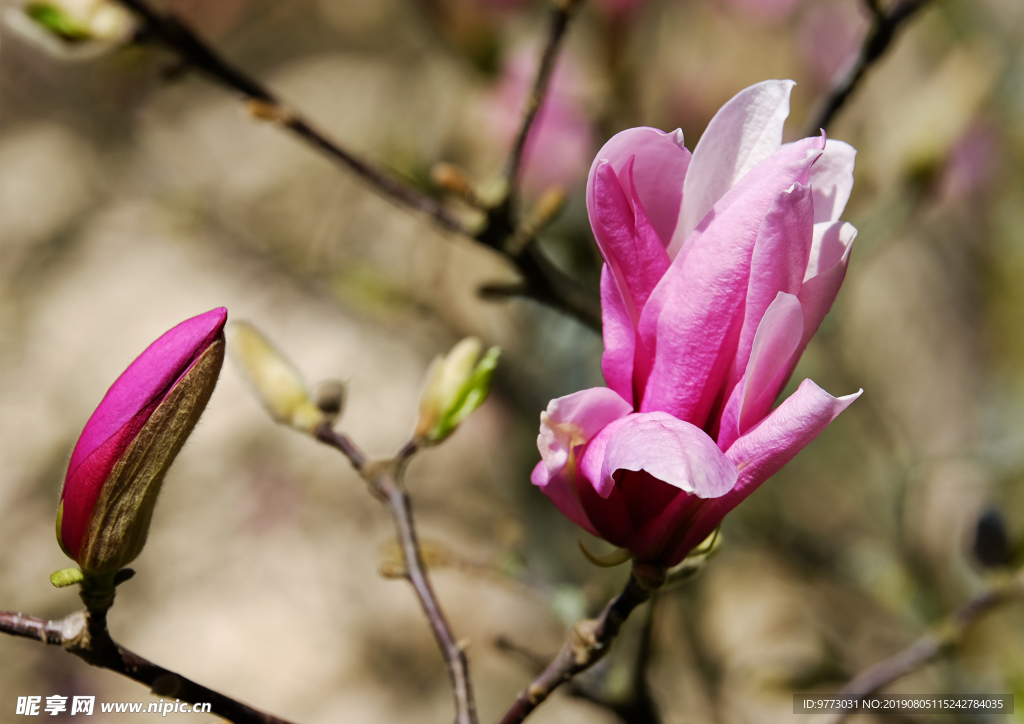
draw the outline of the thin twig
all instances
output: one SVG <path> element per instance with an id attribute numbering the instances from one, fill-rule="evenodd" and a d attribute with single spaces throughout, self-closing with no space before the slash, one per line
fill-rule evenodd
<path id="1" fill-rule="evenodd" d="M 639 641 L 630 668 L 631 680 L 627 695 L 613 698 L 599 688 L 588 686 L 578 679 L 569 683 L 567 690 L 571 696 L 585 700 L 607 709 L 614 714 L 625 724 L 661 724 L 661 716 L 648 684 L 647 675 L 653 647 L 653 628 L 658 598 L 656 594 L 650 601 L 639 635 Z"/>
<path id="2" fill-rule="evenodd" d="M 55 621 L 42 619 L 13 612 L 0 611 L 0 631 L 18 637 L 23 637 L 33 639 L 49 645 L 61 645 L 63 638 L 62 632 L 63 624 L 62 620 Z"/>
<path id="3" fill-rule="evenodd" d="M 286 106 L 266 87 L 226 61 L 175 15 L 158 13 L 144 0 L 117 0 L 143 20 L 144 26 L 140 33 L 140 39 L 155 41 L 177 55 L 182 62 L 201 71 L 217 82 L 242 94 L 249 103 L 249 111 L 260 119 L 270 121 L 294 133 L 304 141 L 350 169 L 382 195 L 398 204 L 420 212 L 430 217 L 446 230 L 464 234 L 468 233 L 459 221 L 450 214 L 437 200 L 386 174 L 355 155 L 317 129 L 296 111 Z"/>
<path id="4" fill-rule="evenodd" d="M 406 444 L 394 459 L 385 461 L 369 461 L 348 437 L 336 432 L 325 422 L 314 431 L 318 440 L 341 451 L 368 485 L 372 493 L 387 506 L 392 516 L 405 563 L 405 576 L 413 587 L 434 636 L 445 660 L 451 682 L 456 711 L 455 720 L 457 724 L 476 724 L 477 717 L 466 655 L 463 647 L 456 639 L 429 580 L 426 566 L 423 562 L 415 529 L 411 500 L 402 483 L 405 466 L 419 448 L 414 441 Z"/>
<path id="5" fill-rule="evenodd" d="M 547 40 L 544 46 L 531 90 L 526 99 L 523 111 L 523 119 L 506 163 L 504 177 L 511 195 L 514 191 L 527 141 L 537 115 L 546 97 L 564 36 L 573 15 L 582 3 L 582 0 L 555 0 L 552 6 Z"/>
<path id="6" fill-rule="evenodd" d="M 518 296 L 526 297 L 561 310 L 596 331 L 601 331 L 601 310 L 599 298 L 590 290 L 560 270 L 537 248 L 536 244 L 530 243 L 516 261 L 519 270 L 523 277 L 523 282 L 511 285 L 484 285 L 479 292 L 484 299 L 496 299 Z"/>
<path id="7" fill-rule="evenodd" d="M 899 679 L 917 670 L 941 655 L 954 649 L 970 626 L 984 615 L 1007 603 L 1024 600 L 1024 570 L 1004 585 L 996 586 L 966 603 L 939 629 L 923 636 L 906 649 L 878 663 L 861 673 L 840 690 L 835 699 L 857 701 L 866 698 Z M 835 724 L 844 721 L 854 710 L 843 710 L 835 720 Z"/>
<path id="8" fill-rule="evenodd" d="M 105 613 L 78 612 L 60 620 L 47 620 L 12 612 L 0 611 L 0 631 L 11 635 L 33 639 L 49 645 L 60 646 L 92 665 L 119 673 L 147 686 L 156 694 L 175 698 L 192 704 L 209 703 L 213 714 L 236 724 L 290 724 L 285 720 L 265 713 L 153 663 L 118 645 L 111 639 L 107 630 Z"/>
<path id="9" fill-rule="evenodd" d="M 822 129 L 826 129 L 860 83 L 867 72 L 886 52 L 895 38 L 900 28 L 919 10 L 927 4 L 928 0 L 896 0 L 888 10 L 881 9 L 877 0 L 868 0 L 868 7 L 872 12 L 873 20 L 856 62 L 848 72 L 830 91 L 821 105 L 821 109 L 807 129 L 806 135 L 815 135 Z"/>
<path id="10" fill-rule="evenodd" d="M 621 593 L 609 602 L 597 619 L 584 620 L 576 624 L 559 654 L 519 695 L 500 721 L 500 724 L 519 724 L 559 686 L 592 666 L 606 654 L 628 616 L 640 604 L 650 599 L 654 591 L 664 583 L 665 572 L 635 563 L 629 579 Z"/>
<path id="11" fill-rule="evenodd" d="M 449 212 L 440 201 L 389 175 L 353 153 L 318 129 L 295 109 L 286 105 L 261 83 L 228 62 L 174 14 L 157 12 L 144 0 L 117 0 L 143 20 L 143 26 L 138 35 L 139 40 L 154 42 L 175 53 L 184 65 L 196 68 L 216 82 L 241 94 L 251 115 L 290 131 L 311 146 L 355 173 L 381 195 L 401 206 L 424 214 L 443 229 L 472 239 L 501 253 L 515 265 L 524 278 L 523 284 L 505 290 L 507 294 L 484 294 L 485 297 L 525 296 L 569 314 L 595 329 L 600 329 L 597 295 L 555 268 L 533 244 L 532 238 L 515 250 L 509 248 L 519 226 L 516 209 L 514 180 L 520 166 L 524 144 L 548 89 L 550 77 L 569 19 L 582 0 L 556 0 L 549 36 L 519 134 L 506 166 L 506 173 L 514 182 L 507 184 L 504 198 L 487 212 L 487 222 L 479 233 L 474 233 Z"/>

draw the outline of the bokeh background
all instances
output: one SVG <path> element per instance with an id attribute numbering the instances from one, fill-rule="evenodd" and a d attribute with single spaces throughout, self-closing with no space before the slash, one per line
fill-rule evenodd
<path id="1" fill-rule="evenodd" d="M 530 483 L 539 413 L 550 398 L 600 383 L 600 338 L 571 319 L 528 301 L 488 302 L 477 297 L 479 285 L 516 279 L 503 259 L 381 199 L 346 172 L 274 128 L 246 116 L 237 100 L 153 49 L 130 47 L 79 62 L 53 57 L 7 26 L 0 33 L 0 607 L 57 619 L 78 607 L 74 591 L 52 589 L 47 575 L 68 563 L 54 541 L 53 519 L 69 451 L 89 414 L 113 379 L 149 342 L 180 320 L 219 305 L 263 328 L 309 377 L 346 380 L 350 397 L 340 427 L 371 453 L 389 454 L 411 433 L 423 374 L 432 357 L 469 333 L 505 350 L 492 397 L 448 443 L 417 458 L 408 476 L 440 597 L 469 652 L 482 722 L 496 719 L 531 675 L 529 662 L 494 645 L 501 635 L 544 658 L 556 653 L 570 622 L 598 610 L 627 574 L 593 568 L 577 550 L 580 534 Z M 1024 539 L 1024 6 L 1019 0 L 938 0 L 919 13 L 828 131 L 859 148 L 855 190 L 845 217 L 860 229 L 845 288 L 796 372 L 835 394 L 866 393 L 812 445 L 727 519 L 721 552 L 699 579 L 661 595 L 653 622 L 649 681 L 664 722 L 791 722 L 793 693 L 828 693 L 872 663 L 906 646 L 1006 571 L 980 566 L 971 552 L 978 519 L 993 510 L 1016 546 Z M 297 723 L 446 721 L 452 708 L 443 663 L 407 585 L 377 575 L 390 555 L 391 521 L 338 454 L 271 422 L 229 363 L 204 418 L 167 478 L 136 578 L 121 588 L 109 622 L 118 642 L 169 668 Z M 345 145 L 433 194 L 429 170 L 439 160 L 460 164 L 486 194 L 507 153 L 545 27 L 545 3 L 508 0 L 167 0 L 229 58 L 263 80 Z M 683 129 L 691 150 L 714 111 L 741 88 L 769 77 L 797 80 L 786 140 L 800 138 L 829 84 L 849 66 L 870 23 L 866 8 L 854 0 L 592 0 L 574 24 L 522 177 L 527 201 L 557 183 L 570 193 L 564 213 L 541 241 L 562 268 L 595 288 L 599 265 L 582 198 L 587 168 L 601 143 L 634 124 Z M 1024 721 L 1024 613 L 1019 606 L 995 613 L 971 630 L 958 654 L 897 683 L 890 691 L 905 694 L 1017 694 L 1015 721 Z M 16 696 L 94 694 L 98 701 L 156 701 L 143 687 L 29 640 L 1 637 L 0 721 L 13 721 Z M 647 612 L 640 611 L 588 684 L 624 698 Z M 611 711 L 560 693 L 534 715 L 536 722 L 616 722 Z M 857 721 L 908 721 L 913 716 L 861 717 Z"/>

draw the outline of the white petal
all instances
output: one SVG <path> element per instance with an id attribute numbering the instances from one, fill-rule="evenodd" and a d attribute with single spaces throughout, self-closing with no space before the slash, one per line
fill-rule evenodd
<path id="1" fill-rule="evenodd" d="M 794 81 L 769 80 L 759 83 L 741 91 L 722 107 L 710 122 L 695 149 L 684 183 L 680 217 L 668 252 L 673 256 L 681 248 L 685 240 L 717 202 L 744 174 L 781 147 L 783 125 L 789 114 L 789 98 Z"/>

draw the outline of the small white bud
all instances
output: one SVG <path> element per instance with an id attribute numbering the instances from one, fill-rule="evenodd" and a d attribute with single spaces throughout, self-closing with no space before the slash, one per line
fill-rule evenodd
<path id="1" fill-rule="evenodd" d="M 292 363 L 254 326 L 246 322 L 237 322 L 229 327 L 229 353 L 257 393 L 270 415 L 276 422 L 287 425 L 303 432 L 311 433 L 325 418 L 325 414 L 312 400 L 302 376 Z"/>
<path id="2" fill-rule="evenodd" d="M 19 5 L 7 8 L 4 12 L 4 22 L 16 33 L 52 56 L 68 60 L 84 60 L 96 57 L 130 40 L 136 29 L 137 21 L 131 13 L 113 0 L 28 0 Z"/>
<path id="3" fill-rule="evenodd" d="M 471 337 L 458 342 L 447 355 L 436 358 L 428 371 L 426 386 L 421 398 L 419 418 L 416 429 L 416 437 L 428 444 L 434 444 L 443 440 L 453 432 L 455 428 L 485 400 L 489 391 L 490 382 L 500 351 L 497 347 L 492 347 L 480 358 L 482 346 L 478 339 Z"/>

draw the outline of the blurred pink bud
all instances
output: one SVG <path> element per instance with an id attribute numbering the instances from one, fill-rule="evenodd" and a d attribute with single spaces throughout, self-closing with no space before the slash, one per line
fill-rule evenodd
<path id="1" fill-rule="evenodd" d="M 86 424 L 72 454 L 64 484 L 57 519 L 57 537 L 62 549 L 88 573 L 98 575 L 113 574 L 140 554 L 163 476 L 202 414 L 216 384 L 224 355 L 224 328 L 228 311 L 218 308 L 177 325 L 154 342 L 114 382 Z"/>
<path id="2" fill-rule="evenodd" d="M 839 220 L 853 186 L 854 148 L 820 136 L 781 146 L 783 124 L 788 114 L 792 81 L 767 81 L 741 91 L 714 116 L 692 155 L 684 146 L 681 130 L 667 134 L 652 128 L 633 128 L 616 135 L 601 149 L 591 169 L 586 196 L 591 224 L 604 261 L 601 284 L 604 343 L 602 366 L 608 387 L 589 389 L 552 401 L 541 417 L 540 448 L 542 458 L 531 478 L 572 521 L 648 563 L 674 566 L 715 529 L 727 513 L 810 442 L 861 393 L 835 399 L 808 379 L 773 412 L 772 405 L 834 300 L 845 275 L 855 228 Z"/>
<path id="3" fill-rule="evenodd" d="M 868 19 L 860 7 L 860 3 L 855 1 L 847 2 L 820 2 L 813 4 L 802 14 L 798 31 L 798 44 L 801 56 L 817 85 L 826 86 L 835 82 L 838 77 L 846 73 L 856 60 L 860 47 L 868 28 Z"/>
<path id="4" fill-rule="evenodd" d="M 571 59 L 563 55 L 551 79 L 546 99 L 536 117 L 524 150 L 520 179 L 524 191 L 529 195 L 537 195 L 553 185 L 569 186 L 583 177 L 592 152 L 593 140 L 592 126 L 579 101 L 582 74 L 572 63 Z M 515 53 L 504 65 L 496 90 L 487 101 L 485 114 L 499 141 L 506 146 L 512 145 L 520 126 L 525 101 L 534 80 L 537 58 L 534 50 L 524 49 Z"/>
<path id="5" fill-rule="evenodd" d="M 940 194 L 946 198 L 958 198 L 974 196 L 985 190 L 991 182 L 999 153 L 999 145 L 995 130 L 988 123 L 976 122 L 956 141 L 949 153 L 942 174 L 939 186 Z"/>

